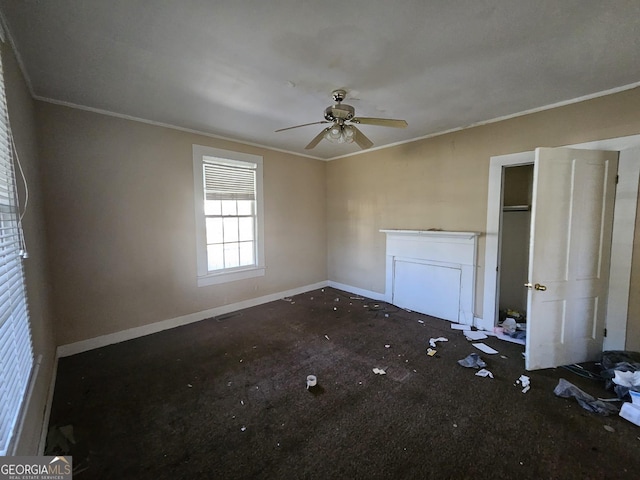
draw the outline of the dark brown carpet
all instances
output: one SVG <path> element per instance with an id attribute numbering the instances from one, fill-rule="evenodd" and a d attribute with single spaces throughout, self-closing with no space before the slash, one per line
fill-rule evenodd
<path id="1" fill-rule="evenodd" d="M 482 378 L 456 362 L 476 350 L 450 323 L 372 301 L 351 299 L 352 295 L 329 288 L 295 296 L 292 302 L 282 300 L 123 343 L 60 359 L 50 427 L 73 425 L 76 443 L 72 449 L 78 479 L 305 479 L 396 479 L 411 478 L 456 479 L 618 479 L 640 477 L 640 428 L 617 416 L 601 417 L 583 410 L 573 399 L 556 398 L 552 391 L 562 376 L 594 396 L 613 396 L 601 384 L 561 369 L 525 373 L 521 346 L 491 338 L 483 341 L 501 352 L 492 356 L 480 353 L 496 379 Z M 446 336 L 450 341 L 438 344 L 436 358 L 424 354 L 430 337 Z M 524 395 L 513 383 L 522 373 L 531 376 L 531 390 Z M 313 392 L 305 389 L 306 375 L 317 374 L 319 385 Z M 373 367 L 386 368 L 387 375 L 374 375 Z"/>

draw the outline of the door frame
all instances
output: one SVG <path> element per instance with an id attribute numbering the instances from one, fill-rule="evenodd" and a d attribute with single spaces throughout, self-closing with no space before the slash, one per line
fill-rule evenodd
<path id="1" fill-rule="evenodd" d="M 619 180 L 616 190 L 614 206 L 614 219 L 607 310 L 605 324 L 608 331 L 603 344 L 603 350 L 625 350 L 632 255 L 640 173 L 640 135 L 628 136 L 564 146 L 569 148 L 586 149 L 615 150 L 620 152 L 618 172 Z M 498 263 L 500 247 L 500 227 L 503 192 L 503 168 L 534 163 L 534 151 L 528 151 L 491 157 L 490 162 L 487 208 L 487 224 L 485 238 L 485 265 L 483 307 L 483 317 L 476 320 L 476 327 L 492 331 L 496 323 L 498 308 L 498 290 L 499 280 Z"/>

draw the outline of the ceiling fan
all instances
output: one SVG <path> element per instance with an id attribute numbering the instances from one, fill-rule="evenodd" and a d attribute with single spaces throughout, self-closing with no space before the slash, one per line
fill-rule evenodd
<path id="1" fill-rule="evenodd" d="M 313 149 L 323 138 L 335 143 L 349 143 L 356 142 L 363 150 L 373 146 L 373 142 L 360 131 L 354 124 L 385 126 L 387 127 L 402 128 L 406 127 L 408 123 L 404 120 L 366 117 L 355 117 L 355 110 L 353 106 L 341 103 L 345 98 L 346 94 L 346 90 L 333 90 L 332 97 L 336 103 L 332 106 L 327 107 L 324 112 L 324 116 L 325 120 L 321 121 L 298 125 L 277 130 L 279 132 L 311 125 L 331 123 L 332 125 L 325 128 L 315 137 L 311 141 L 304 149 Z"/>

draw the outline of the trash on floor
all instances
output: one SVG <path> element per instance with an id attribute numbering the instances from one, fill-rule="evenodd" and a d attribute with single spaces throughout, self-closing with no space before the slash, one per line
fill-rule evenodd
<path id="1" fill-rule="evenodd" d="M 469 368 L 474 368 L 478 369 L 486 367 L 486 364 L 480 357 L 477 353 L 472 353 L 463 359 L 458 360 L 458 364 L 464 367 Z"/>
<path id="2" fill-rule="evenodd" d="M 488 338 L 487 335 L 479 331 L 465 330 L 463 333 L 466 338 L 473 341 L 480 340 Z"/>
<path id="3" fill-rule="evenodd" d="M 308 388 L 316 386 L 317 382 L 317 377 L 314 375 L 308 375 L 306 379 L 307 390 Z"/>
<path id="4" fill-rule="evenodd" d="M 422 320 L 418 320 L 418 323 L 424 324 L 425 322 Z"/>
<path id="5" fill-rule="evenodd" d="M 610 403 L 601 401 L 583 391 L 565 379 L 561 378 L 554 390 L 554 395 L 564 398 L 575 398 L 579 405 L 586 410 L 595 413 L 606 416 L 618 412 L 618 408 L 614 405 Z"/>
<path id="6" fill-rule="evenodd" d="M 429 356 L 433 357 L 437 352 L 435 349 L 429 348 L 426 350 L 426 354 Z"/>
<path id="7" fill-rule="evenodd" d="M 504 340 L 515 339 L 517 344 L 526 339 L 526 319 L 524 314 L 513 310 L 508 309 L 508 310 L 500 312 L 500 316 L 505 319 L 498 325 L 500 326 L 494 328 L 494 333 L 500 338 Z"/>
<path id="8" fill-rule="evenodd" d="M 387 348 L 387 349 L 391 347 L 391 345 L 389 344 L 385 344 L 385 348 Z"/>
<path id="9" fill-rule="evenodd" d="M 624 401 L 618 398 L 606 398 L 598 397 L 597 399 L 604 402 L 621 402 Z"/>
<path id="10" fill-rule="evenodd" d="M 472 345 L 480 350 L 485 353 L 490 354 L 495 354 L 499 353 L 498 351 L 490 347 L 484 343 L 480 342 L 481 343 L 472 343 Z"/>
<path id="11" fill-rule="evenodd" d="M 241 429 L 242 432 L 246 431 L 246 427 L 244 426 L 242 426 Z"/>
<path id="12" fill-rule="evenodd" d="M 484 377 L 488 377 L 493 379 L 494 377 L 491 371 L 488 370 L 483 368 L 474 374 L 477 376 Z"/>
<path id="13" fill-rule="evenodd" d="M 503 333 L 507 334 L 511 334 L 516 332 L 517 328 L 517 324 L 515 319 L 513 318 L 506 318 L 502 324 L 501 323 L 502 330 L 503 328 Z"/>
<path id="14" fill-rule="evenodd" d="M 495 327 L 493 332 L 489 331 L 484 332 L 486 335 L 495 337 L 501 340 L 522 345 L 525 345 L 526 331 L 518 331 L 512 335 L 507 335 L 503 333 L 501 327 Z"/>
<path id="15" fill-rule="evenodd" d="M 633 371 L 635 372 L 626 371 L 614 370 L 614 376 L 613 381 L 615 384 L 629 388 L 640 388 L 640 371 Z"/>
<path id="16" fill-rule="evenodd" d="M 615 431 L 615 429 L 609 425 L 604 425 L 604 429 L 609 432 L 614 433 Z"/>
<path id="17" fill-rule="evenodd" d="M 328 340 L 330 340 L 329 336 L 325 334 L 324 337 Z"/>
<path id="18" fill-rule="evenodd" d="M 282 300 L 290 303 L 294 300 L 290 297 L 285 297 L 283 298 L 282 299 Z"/>
<path id="19" fill-rule="evenodd" d="M 378 375 L 385 375 L 386 373 L 387 372 L 383 369 L 379 368 L 373 368 L 373 372 Z"/>
<path id="20" fill-rule="evenodd" d="M 634 424 L 640 427 L 640 405 L 635 404 L 631 403 L 624 403 L 619 413 L 619 415 Z"/>
<path id="21" fill-rule="evenodd" d="M 436 342 L 447 342 L 448 340 L 447 338 L 443 337 L 439 337 L 437 338 L 430 338 L 429 343 L 432 348 L 435 348 L 436 346 Z"/>
<path id="22" fill-rule="evenodd" d="M 529 390 L 531 385 L 530 384 L 530 379 L 529 377 L 525 375 L 521 375 L 516 381 L 514 385 L 522 387 L 522 393 L 527 393 Z"/>
<path id="23" fill-rule="evenodd" d="M 605 387 L 609 390 L 614 390 L 619 399 L 626 398 L 630 390 L 635 390 L 640 391 L 640 385 L 633 385 L 634 381 L 633 373 L 640 371 L 640 353 L 631 351 L 607 351 L 602 353 L 601 365 L 602 369 L 601 373 L 601 377 L 605 379 Z"/>
<path id="24" fill-rule="evenodd" d="M 510 334 L 511 338 L 518 340 L 526 340 L 526 331 L 523 331 L 519 330 L 514 333 Z"/>

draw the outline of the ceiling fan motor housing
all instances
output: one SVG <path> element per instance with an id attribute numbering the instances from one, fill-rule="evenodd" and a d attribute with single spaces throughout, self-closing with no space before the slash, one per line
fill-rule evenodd
<path id="1" fill-rule="evenodd" d="M 329 121 L 334 121 L 338 119 L 345 121 L 350 120 L 354 117 L 355 113 L 355 109 L 351 105 L 341 104 L 337 104 L 326 108 L 324 114 L 324 118 Z"/>

